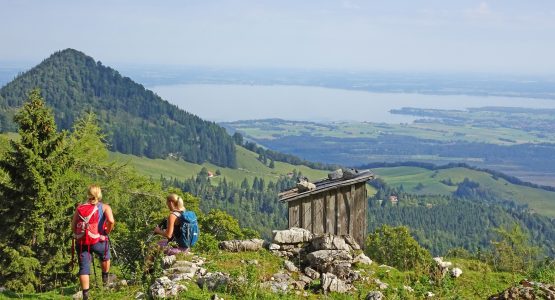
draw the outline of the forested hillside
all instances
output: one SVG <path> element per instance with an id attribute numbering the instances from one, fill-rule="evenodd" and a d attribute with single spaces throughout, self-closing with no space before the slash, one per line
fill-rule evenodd
<path id="1" fill-rule="evenodd" d="M 15 131 L 16 127 L 12 120 L 14 113 L 21 105 L 31 89 L 40 88 L 47 105 L 53 108 L 56 122 L 61 129 L 69 129 L 86 110 L 95 112 L 103 129 L 107 134 L 108 143 L 113 151 L 138 155 L 154 158 L 165 157 L 171 154 L 196 163 L 208 161 L 220 166 L 236 167 L 235 147 L 232 138 L 219 126 L 184 111 L 162 99 L 151 91 L 121 75 L 115 70 L 106 66 L 81 52 L 71 49 L 67 49 L 55 53 L 34 68 L 18 76 L 0 90 L 0 131 Z"/>

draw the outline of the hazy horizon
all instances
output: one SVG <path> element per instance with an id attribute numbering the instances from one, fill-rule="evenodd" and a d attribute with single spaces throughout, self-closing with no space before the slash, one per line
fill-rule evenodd
<path id="1" fill-rule="evenodd" d="M 0 23 L 4 29 L 0 33 L 4 45 L 0 49 L 0 61 L 36 64 L 57 50 L 72 48 L 82 51 L 107 65 L 201 66 L 231 68 L 283 68 L 402 72 L 468 72 L 522 74 L 554 74 L 555 62 L 550 56 L 555 50 L 555 1 L 537 1 L 528 4 L 518 1 L 404 1 L 383 2 L 347 0 L 329 1 L 217 1 L 205 2 L 183 1 L 167 1 L 162 4 L 143 1 L 97 1 L 93 2 L 13 0 L 1 0 Z"/>

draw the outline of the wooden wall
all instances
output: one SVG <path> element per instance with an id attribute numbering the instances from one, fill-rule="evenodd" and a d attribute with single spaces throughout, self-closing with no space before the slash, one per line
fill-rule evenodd
<path id="1" fill-rule="evenodd" d="M 299 227 L 307 229 L 315 234 L 330 233 L 337 235 L 351 235 L 363 248 L 367 230 L 367 199 L 366 182 L 359 183 L 327 191 L 300 199 L 288 202 L 289 216 L 289 227 Z"/>

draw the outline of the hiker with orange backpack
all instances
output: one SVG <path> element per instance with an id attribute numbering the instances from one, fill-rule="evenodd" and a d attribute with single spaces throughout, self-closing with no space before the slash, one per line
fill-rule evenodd
<path id="1" fill-rule="evenodd" d="M 112 211 L 109 205 L 102 203 L 102 193 L 100 187 L 96 185 L 91 185 L 88 189 L 88 197 L 87 202 L 78 206 L 72 220 L 72 228 L 76 242 L 75 249 L 78 253 L 79 267 L 79 278 L 81 285 L 84 300 L 88 299 L 89 284 L 90 266 L 93 259 L 93 253 L 97 254 L 101 260 L 102 274 L 102 280 L 105 285 L 108 280 L 108 275 L 110 267 L 110 252 L 108 235 L 114 227 L 115 222 Z"/>

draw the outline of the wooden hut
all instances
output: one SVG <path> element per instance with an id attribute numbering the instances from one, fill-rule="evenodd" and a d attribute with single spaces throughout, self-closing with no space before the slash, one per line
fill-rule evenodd
<path id="1" fill-rule="evenodd" d="M 279 194 L 280 201 L 288 203 L 288 214 L 289 228 L 294 227 L 298 227 L 310 230 L 313 234 L 331 233 L 337 235 L 350 235 L 363 247 L 367 231 L 367 209 L 368 205 L 367 198 L 366 182 L 374 178 L 374 174 L 368 170 L 357 174 L 353 177 L 348 179 L 342 178 L 334 180 L 327 179 L 320 181 L 314 183 L 316 188 L 312 190 L 301 192 L 296 188 L 284 192 Z"/>

